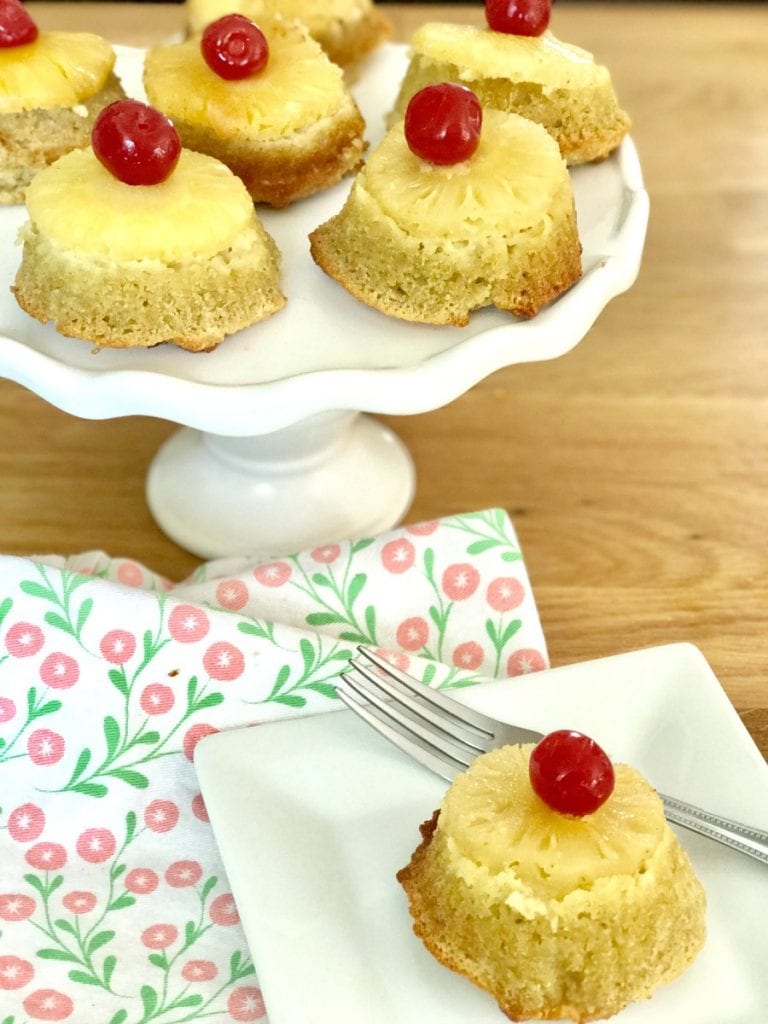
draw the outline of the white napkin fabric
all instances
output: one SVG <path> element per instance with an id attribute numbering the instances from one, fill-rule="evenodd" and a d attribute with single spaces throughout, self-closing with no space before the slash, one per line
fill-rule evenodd
<path id="1" fill-rule="evenodd" d="M 403 527 L 379 537 L 326 545 L 261 565 L 234 557 L 204 564 L 184 583 L 174 584 L 133 561 L 91 552 L 71 557 L 0 559 L 0 1024 L 58 1021 L 86 1024 L 179 1024 L 194 1021 L 263 1021 L 268 1016 L 195 776 L 195 743 L 214 731 L 339 708 L 333 684 L 356 643 L 367 643 L 432 686 L 456 687 L 547 668 L 547 652 L 531 589 L 514 530 L 505 512 L 496 508 Z"/>

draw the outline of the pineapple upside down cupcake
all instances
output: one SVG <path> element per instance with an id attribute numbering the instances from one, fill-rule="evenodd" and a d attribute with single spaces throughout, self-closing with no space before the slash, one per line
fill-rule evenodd
<path id="1" fill-rule="evenodd" d="M 257 217 L 245 187 L 226 166 L 206 155 L 182 149 L 173 125 L 159 112 L 130 99 L 106 107 L 93 126 L 93 148 L 72 151 L 35 177 L 26 194 L 29 221 L 22 227 L 23 258 L 12 290 L 23 309 L 43 323 L 53 321 L 60 333 L 110 347 L 148 347 L 167 341 L 194 352 L 213 349 L 224 337 L 281 309 L 285 300 L 279 288 L 279 253 Z"/>
<path id="2" fill-rule="evenodd" d="M 244 182 L 254 200 L 280 208 L 332 185 L 358 166 L 364 149 L 364 122 L 339 70 L 299 23 L 275 19 L 258 26 L 241 15 L 227 15 L 207 27 L 201 38 L 150 50 L 145 65 L 144 84 L 150 102 L 173 120 L 185 147 L 215 156 L 232 169 Z"/>
<path id="3" fill-rule="evenodd" d="M 644 778 L 628 765 L 613 765 L 602 750 L 585 735 L 561 729 L 535 745 L 507 746 L 481 756 L 450 787 L 438 812 L 421 827 L 422 841 L 398 878 L 407 893 L 415 931 L 435 958 L 492 994 L 505 1014 L 515 1022 L 529 1019 L 589 1021 L 609 1017 L 684 972 L 705 942 L 705 893 L 687 857 L 665 819 L 662 801 Z"/>
<path id="4" fill-rule="evenodd" d="M 101 37 L 89 33 L 40 32 L 28 13 L 16 0 L 0 0 L 0 203 L 11 204 L 23 201 L 24 191 L 34 174 L 70 150 L 88 145 L 94 119 L 103 107 L 123 96 L 123 90 L 113 71 L 115 56 L 111 46 Z"/>
<path id="5" fill-rule="evenodd" d="M 466 325 L 471 311 L 490 304 L 528 318 L 581 277 L 581 255 L 571 182 L 556 144 L 541 126 L 513 114 L 482 108 L 472 92 L 451 82 L 422 89 L 410 102 L 404 121 L 395 124 L 368 158 L 340 212 L 310 234 L 311 252 L 316 263 L 357 298 L 386 314 L 418 323 Z"/>
<path id="6" fill-rule="evenodd" d="M 490 29 L 447 23 L 426 23 L 413 35 L 409 65 L 396 101 L 394 117 L 402 116 L 411 97 L 425 86 L 445 80 L 464 84 L 474 91 L 484 106 L 519 114 L 542 124 L 559 144 L 562 155 L 570 165 L 604 159 L 617 147 L 630 128 L 630 119 L 618 104 L 608 69 L 596 63 L 590 52 L 562 42 L 548 31 L 550 0 L 520 0 L 512 6 L 507 0 L 486 0 L 486 11 Z"/>
<path id="7" fill-rule="evenodd" d="M 391 25 L 371 0 L 186 0 L 186 11 L 190 34 L 200 34 L 207 25 L 226 14 L 239 13 L 257 22 L 263 19 L 278 15 L 290 20 L 300 20 L 334 63 L 346 67 L 359 61 L 391 34 Z"/>

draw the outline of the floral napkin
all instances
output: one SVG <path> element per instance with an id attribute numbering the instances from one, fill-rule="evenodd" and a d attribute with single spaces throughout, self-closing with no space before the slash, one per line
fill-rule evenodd
<path id="1" fill-rule="evenodd" d="M 0 1024 L 61 1020 L 79 1024 L 180 1024 L 191 1021 L 262 1021 L 268 1016 L 195 777 L 194 751 L 199 739 L 217 730 L 339 708 L 333 683 L 355 643 L 371 645 L 433 686 L 457 687 L 547 667 L 544 639 L 513 527 L 503 510 L 488 510 L 404 527 L 378 537 L 327 545 L 260 565 L 235 557 L 205 564 L 188 581 L 175 585 L 134 562 L 93 552 L 69 558 L 0 559 Z"/>

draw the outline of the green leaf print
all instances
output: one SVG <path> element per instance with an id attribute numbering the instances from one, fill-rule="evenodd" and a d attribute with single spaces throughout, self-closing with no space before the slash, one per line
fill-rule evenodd
<path id="1" fill-rule="evenodd" d="M 449 528 L 462 531 L 477 539 L 472 541 L 466 549 L 468 554 L 475 555 L 483 554 L 487 551 L 501 549 L 500 554 L 501 559 L 507 562 L 513 562 L 521 559 L 522 555 L 512 535 L 510 523 L 504 509 L 493 509 L 479 512 L 452 517 L 444 524 Z"/>
<path id="2" fill-rule="evenodd" d="M 62 571 L 57 574 L 60 591 L 54 586 L 49 577 L 47 568 L 40 563 L 34 563 L 41 580 L 25 580 L 20 583 L 20 589 L 29 596 L 52 604 L 56 609 L 45 612 L 44 621 L 49 625 L 73 637 L 83 649 L 87 650 L 82 638 L 82 634 L 93 607 L 93 598 L 87 598 L 78 605 L 73 598 L 74 591 L 92 581 L 92 577 L 77 573 Z"/>
<path id="3" fill-rule="evenodd" d="M 302 637 L 299 646 L 302 662 L 301 670 L 292 670 L 296 673 L 293 677 L 291 664 L 285 664 L 280 667 L 271 690 L 267 697 L 257 701 L 251 701 L 246 703 L 275 703 L 294 708 L 304 708 L 308 702 L 301 692 L 308 690 L 330 699 L 337 699 L 335 688 L 332 684 L 340 673 L 339 662 L 348 662 L 350 651 L 335 642 L 329 643 L 318 636 L 315 644 L 308 637 Z"/>

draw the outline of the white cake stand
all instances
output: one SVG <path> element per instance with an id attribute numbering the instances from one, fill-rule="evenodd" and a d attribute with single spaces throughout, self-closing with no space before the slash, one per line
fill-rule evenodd
<path id="1" fill-rule="evenodd" d="M 190 354 L 168 345 L 146 350 L 95 350 L 87 343 L 62 337 L 51 327 L 38 324 L 19 309 L 9 290 L 20 258 L 13 240 L 26 215 L 22 206 L 0 211 L 0 373 L 75 416 L 96 419 L 133 415 L 160 417 L 184 426 L 159 451 L 148 472 L 147 501 L 159 525 L 182 546 L 205 559 L 228 554 L 274 555 L 345 537 L 365 535 L 393 526 L 407 510 L 413 495 L 414 473 L 409 453 L 391 431 L 362 413 L 413 414 L 441 408 L 495 370 L 511 364 L 551 359 L 566 353 L 582 339 L 609 300 L 630 287 L 638 273 L 647 224 L 648 204 L 637 154 L 629 139 L 608 161 L 572 170 L 585 273 L 576 286 L 530 321 L 519 321 L 491 308 L 475 314 L 467 328 L 434 328 L 392 320 L 356 301 L 315 266 L 308 253 L 307 234 L 341 207 L 350 181 L 283 211 L 263 211 L 263 221 L 283 252 L 286 308 L 268 320 L 236 334 L 210 354 Z M 375 144 L 406 63 L 405 47 L 386 45 L 374 55 L 354 90 Z M 117 64 L 127 92 L 141 98 L 142 50 L 120 49 Z"/>

